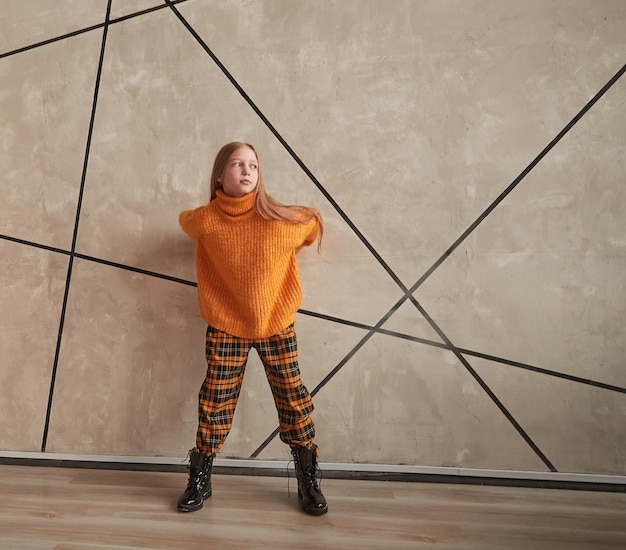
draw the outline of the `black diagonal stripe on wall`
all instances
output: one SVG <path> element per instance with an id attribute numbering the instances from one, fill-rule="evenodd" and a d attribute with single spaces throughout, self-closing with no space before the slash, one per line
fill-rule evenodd
<path id="1" fill-rule="evenodd" d="M 606 93 L 623 75 L 626 71 L 626 63 L 573 118 L 512 182 L 487 208 L 435 262 L 416 282 L 410 289 L 410 294 L 413 294 L 432 274 L 487 217 L 522 181 L 536 166 L 561 140 Z"/>
<path id="2" fill-rule="evenodd" d="M 486 393 L 492 401 L 514 427 L 519 434 L 548 468 L 551 472 L 557 472 L 556 468 L 523 428 L 490 388 L 472 367 L 467 360 L 453 344 L 447 336 L 435 322 L 415 298 L 411 296 L 411 301 L 413 304 L 437 333 L 447 344 L 449 348 L 455 355 L 469 373 Z"/>
<path id="3" fill-rule="evenodd" d="M 69 260 L 63 301 L 50 385 L 48 402 L 42 441 L 41 451 L 45 452 L 46 448 L 56 380 L 60 350 L 62 341 L 65 318 L 71 282 L 74 258 L 84 190 L 94 124 L 96 114 L 99 90 L 109 25 L 109 19 L 112 0 L 108 0 L 102 38 L 100 55 L 96 77 L 91 115 L 85 151 L 79 195 L 75 218 L 75 223 Z"/>
<path id="4" fill-rule="evenodd" d="M 34 49 L 67 39 L 89 32 L 103 28 L 106 23 L 99 23 L 94 25 L 73 31 L 57 36 L 7 52 L 0 53 L 0 59 L 22 53 Z M 144 15 L 167 8 L 168 6 L 159 4 L 151 8 L 146 9 L 113 19 L 109 20 L 109 26 L 118 23 Z M 189 0 L 172 0 L 172 4 L 179 4 Z"/>
<path id="5" fill-rule="evenodd" d="M 455 347 L 461 354 L 483 359 L 510 367 L 531 371 L 536 373 L 602 389 L 619 393 L 626 393 L 626 388 L 564 373 L 488 354 L 465 348 Z M 377 328 L 370 325 L 340 318 L 326 314 L 300 309 L 298 313 L 323 320 L 368 331 L 375 331 L 376 333 L 441 349 L 450 350 L 449 346 L 445 343 L 431 340 L 400 332 L 381 328 Z"/>

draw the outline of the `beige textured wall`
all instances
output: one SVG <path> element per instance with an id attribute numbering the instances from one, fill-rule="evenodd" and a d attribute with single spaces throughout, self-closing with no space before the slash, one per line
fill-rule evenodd
<path id="1" fill-rule="evenodd" d="M 177 212 L 206 202 L 212 157 L 223 143 L 240 138 L 258 145 L 269 191 L 284 202 L 314 205 L 326 216 L 327 236 L 322 257 L 307 249 L 300 257 L 305 299 L 297 321 L 303 377 L 310 390 L 318 387 L 315 417 L 322 460 L 494 469 L 626 474 L 626 191 L 626 77 L 619 77 L 572 128 L 566 126 L 626 63 L 626 4 L 621 0 L 513 0 L 184 1 L 171 8 L 156 0 L 112 0 L 109 26 L 104 26 L 108 0 L 83 2 L 30 0 L 3 5 L 0 21 L 0 450 L 75 454 L 184 457 L 195 436 L 197 393 L 204 374 L 204 324 L 197 313 L 192 245 L 177 227 Z M 253 352 L 234 428 L 221 456 L 285 459 L 287 449 L 275 437 L 264 445 L 277 423 L 269 389 Z M 177 10 L 284 140 L 279 140 L 180 19 Z M 563 137 L 523 179 L 515 180 L 564 128 Z M 292 157 L 289 148 L 314 175 L 312 180 Z M 474 223 L 491 205 L 495 206 L 479 225 Z"/>

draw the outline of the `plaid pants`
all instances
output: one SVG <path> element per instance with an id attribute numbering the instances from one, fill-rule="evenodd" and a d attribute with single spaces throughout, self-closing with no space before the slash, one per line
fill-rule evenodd
<path id="1" fill-rule="evenodd" d="M 307 446 L 315 436 L 314 424 L 309 415 L 313 410 L 313 403 L 310 395 L 301 380 L 298 359 L 296 336 L 293 323 L 283 331 L 271 337 L 254 340 L 233 336 L 209 326 L 206 335 L 207 374 L 199 394 L 199 420 L 196 442 L 197 449 L 208 454 L 216 453 L 221 449 L 232 426 L 234 413 L 240 393 L 249 352 L 254 346 L 263 364 L 278 414 L 281 440 L 291 446 Z"/>

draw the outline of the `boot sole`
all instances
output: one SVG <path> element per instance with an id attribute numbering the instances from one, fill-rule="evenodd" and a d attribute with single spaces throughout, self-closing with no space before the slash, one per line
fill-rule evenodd
<path id="1" fill-rule="evenodd" d="M 309 515 L 316 516 L 321 516 L 327 513 L 328 512 L 328 508 L 322 509 L 324 510 L 317 510 L 317 509 L 309 511 L 303 508 L 303 511 Z"/>
<path id="2" fill-rule="evenodd" d="M 177 509 L 178 512 L 186 513 L 193 512 L 199 510 L 203 507 L 203 503 L 200 504 L 192 507 L 188 506 L 184 507 L 178 506 Z"/>
<path id="3" fill-rule="evenodd" d="M 212 490 L 205 495 L 203 495 L 203 500 L 197 505 L 189 506 L 185 506 L 177 505 L 177 510 L 184 513 L 197 511 L 201 509 L 203 507 L 204 501 L 211 497 L 212 495 Z"/>

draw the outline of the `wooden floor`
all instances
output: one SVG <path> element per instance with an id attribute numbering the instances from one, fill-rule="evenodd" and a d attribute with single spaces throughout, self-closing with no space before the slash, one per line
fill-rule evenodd
<path id="1" fill-rule="evenodd" d="M 186 484 L 186 474 L 178 473 L 120 471 L 0 465 L 0 550 L 209 549 L 377 549 L 392 550 L 422 548 L 500 550 L 568 549 L 577 550 L 626 549 L 626 494 L 546 489 L 327 479 L 321 484 L 329 503 L 329 513 L 321 517 L 309 517 L 298 509 L 296 481 L 291 478 L 289 498 L 287 478 L 213 475 L 213 496 L 200 511 L 188 514 L 176 513 L 175 501 Z"/>

